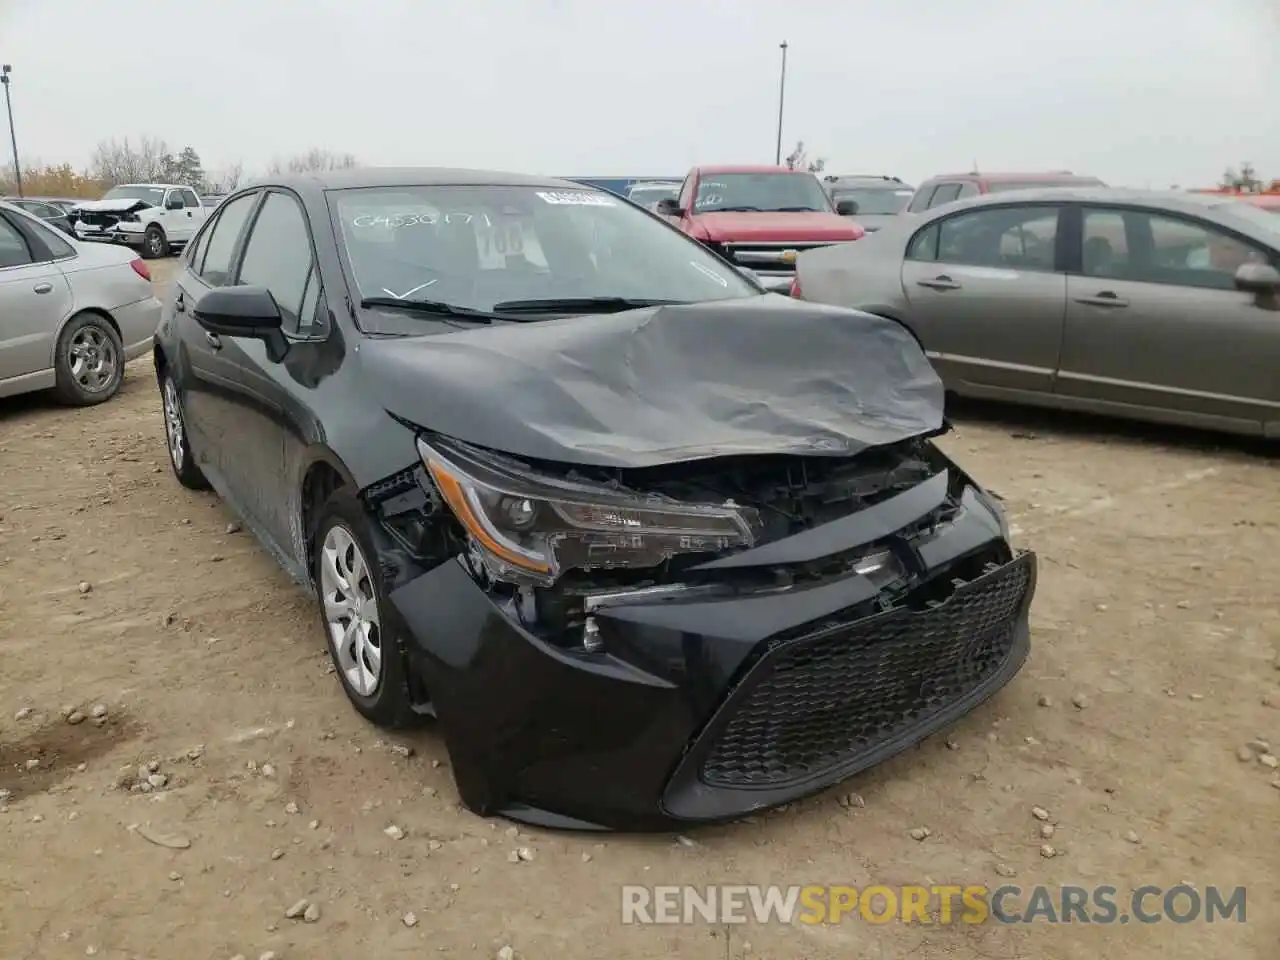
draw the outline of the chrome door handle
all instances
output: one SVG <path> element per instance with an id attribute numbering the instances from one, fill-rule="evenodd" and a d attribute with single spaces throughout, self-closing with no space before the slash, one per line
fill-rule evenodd
<path id="1" fill-rule="evenodd" d="M 183 292 L 179 291 L 176 296 L 174 302 L 175 310 L 180 313 L 185 312 L 186 308 Z"/>
<path id="2" fill-rule="evenodd" d="M 222 347 L 222 343 L 218 335 L 207 330 L 204 335 L 207 342 L 211 349 L 215 350 L 220 350 Z"/>
<path id="3" fill-rule="evenodd" d="M 922 280 L 918 281 L 918 285 L 937 290 L 942 290 L 961 289 L 961 284 L 954 281 L 948 276 L 944 274 L 931 279 Z"/>
<path id="4" fill-rule="evenodd" d="M 1129 306 L 1129 301 L 1120 297 L 1111 291 L 1102 291 L 1098 295 L 1075 298 L 1075 302 L 1086 305 L 1113 308 L 1123 308 Z"/>
<path id="5" fill-rule="evenodd" d="M 51 292 L 54 290 L 52 283 L 45 281 L 36 284 L 33 289 L 36 294 L 46 294 Z"/>

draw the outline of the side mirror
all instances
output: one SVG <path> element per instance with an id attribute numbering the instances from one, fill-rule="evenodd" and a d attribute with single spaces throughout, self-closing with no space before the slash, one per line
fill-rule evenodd
<path id="1" fill-rule="evenodd" d="M 176 193 L 167 198 L 164 205 L 166 210 L 174 210 L 183 209 L 184 205 L 182 197 Z"/>
<path id="2" fill-rule="evenodd" d="M 1265 306 L 1269 309 L 1280 309 L 1280 271 L 1270 264 L 1258 263 L 1246 263 L 1239 267 L 1234 277 L 1236 289 L 1256 295 L 1260 306 Z"/>
<path id="3" fill-rule="evenodd" d="M 656 212 L 661 215 L 678 217 L 682 215 L 683 211 L 679 204 L 679 200 L 675 198 L 664 198 L 659 200 L 656 206 Z"/>
<path id="4" fill-rule="evenodd" d="M 837 202 L 836 211 L 840 216 L 855 216 L 860 208 L 856 201 L 850 200 L 841 200 Z"/>
<path id="5" fill-rule="evenodd" d="M 195 303 L 192 314 L 195 322 L 210 333 L 263 340 L 267 346 L 269 358 L 274 362 L 280 362 L 287 351 L 288 343 L 283 334 L 281 313 L 272 295 L 264 286 L 237 286 L 211 289 Z"/>

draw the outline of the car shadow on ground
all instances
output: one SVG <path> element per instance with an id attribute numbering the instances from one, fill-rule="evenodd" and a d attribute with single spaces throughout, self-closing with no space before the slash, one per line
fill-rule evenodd
<path id="1" fill-rule="evenodd" d="M 957 428 L 979 424 L 1008 432 L 1012 438 L 1033 439 L 1039 436 L 1053 436 L 1060 439 L 1179 449 L 1217 455 L 1236 460 L 1276 460 L 1280 453 L 1280 444 L 1274 439 L 1241 436 L 1194 428 L 1146 423 L 1081 412 L 1061 411 L 982 400 L 964 399 L 948 395 L 946 414 Z"/>

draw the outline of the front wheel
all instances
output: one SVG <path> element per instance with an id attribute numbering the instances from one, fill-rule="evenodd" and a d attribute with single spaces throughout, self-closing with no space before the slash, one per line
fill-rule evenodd
<path id="1" fill-rule="evenodd" d="M 359 713 L 378 726 L 389 728 L 407 727 L 416 721 L 408 684 L 402 639 L 404 632 L 386 595 L 383 580 L 361 505 L 349 492 L 338 489 L 322 508 L 315 535 L 314 579 L 329 653 L 346 695 Z"/>
<path id="2" fill-rule="evenodd" d="M 145 259 L 153 259 L 162 258 L 168 255 L 170 251 L 170 246 L 163 230 L 159 226 L 151 225 L 145 232 L 143 242 L 143 254 Z"/>

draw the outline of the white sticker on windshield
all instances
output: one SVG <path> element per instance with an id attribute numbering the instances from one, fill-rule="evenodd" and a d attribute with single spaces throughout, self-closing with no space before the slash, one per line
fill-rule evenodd
<path id="1" fill-rule="evenodd" d="M 571 191 L 554 191 L 544 192 L 540 191 L 536 194 L 548 204 L 568 205 L 604 206 L 609 207 L 616 206 L 616 202 L 609 197 L 599 193 Z"/>
<path id="2" fill-rule="evenodd" d="M 728 280 L 712 270 L 703 265 L 693 261 L 689 261 L 690 265 L 704 274 L 724 287 L 728 287 Z"/>

